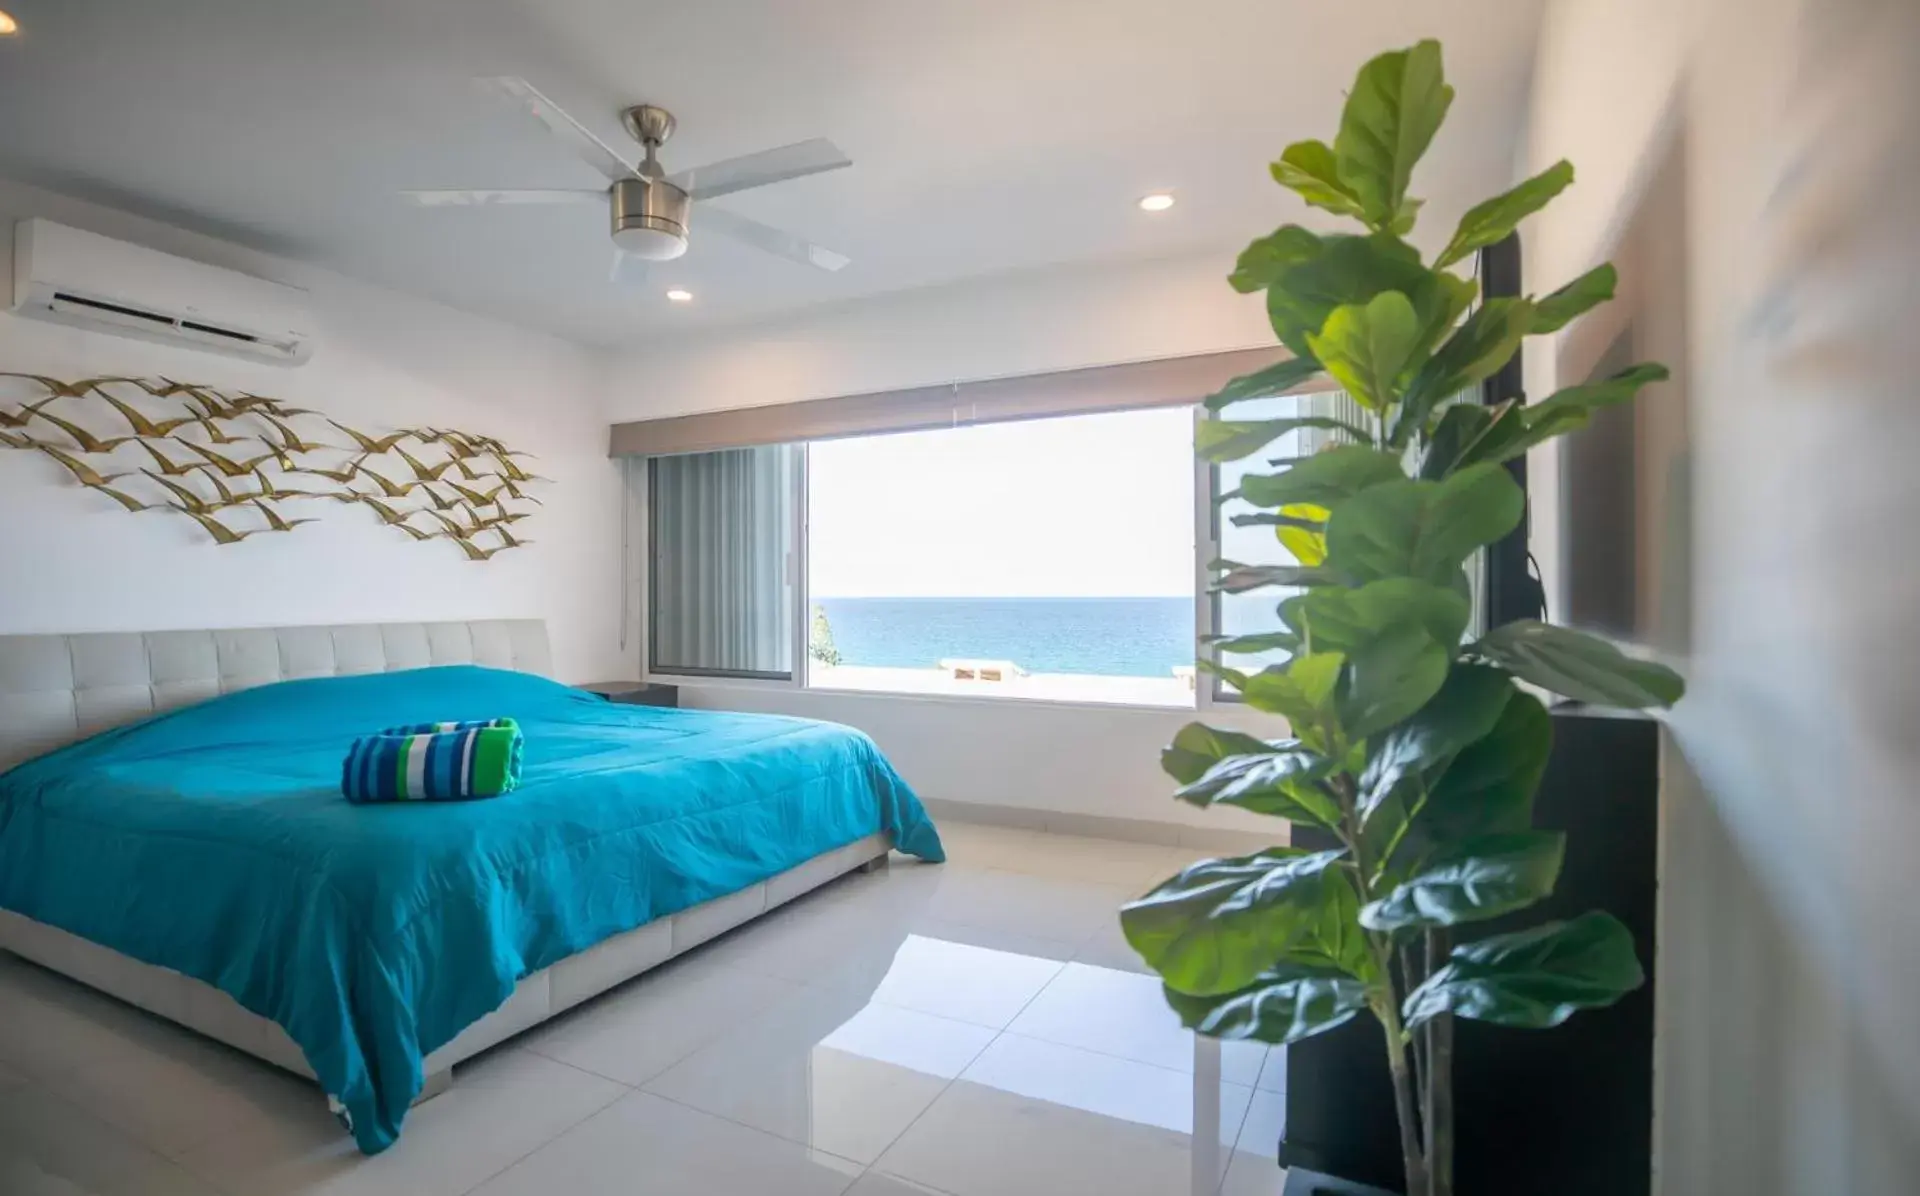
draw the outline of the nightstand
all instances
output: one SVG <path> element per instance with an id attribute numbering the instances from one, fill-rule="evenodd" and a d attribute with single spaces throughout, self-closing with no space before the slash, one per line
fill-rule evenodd
<path id="1" fill-rule="evenodd" d="M 678 688 L 673 685 L 635 681 L 605 681 L 581 684 L 578 688 L 597 694 L 610 701 L 619 703 L 673 708 L 678 706 Z"/>

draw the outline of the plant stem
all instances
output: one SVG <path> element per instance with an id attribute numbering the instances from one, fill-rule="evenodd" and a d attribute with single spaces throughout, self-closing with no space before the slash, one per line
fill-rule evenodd
<path id="1" fill-rule="evenodd" d="M 1419 1133 L 1407 1044 L 1400 1013 L 1401 994 L 1394 980 L 1391 936 L 1368 931 L 1365 935 L 1380 978 L 1380 987 L 1372 995 L 1371 1006 L 1384 1031 L 1403 1156 L 1407 1196 L 1432 1196 Z M 1341 772 L 1329 779 L 1341 805 L 1341 836 L 1355 860 L 1357 896 L 1363 905 L 1373 899 L 1363 837 L 1357 818 L 1357 781 L 1351 774 Z"/>
<path id="2" fill-rule="evenodd" d="M 1423 1144 L 1431 1163 L 1432 1127 L 1430 1042 L 1424 1027 L 1412 1034 L 1410 1044 L 1413 1067 L 1413 1081 L 1418 1099 L 1419 1117 Z M 1422 955 L 1422 940 L 1413 939 L 1402 945 L 1400 951 L 1404 991 L 1409 994 L 1419 987 L 1427 974 L 1428 966 Z"/>
<path id="3" fill-rule="evenodd" d="M 1413 1089 L 1401 1020 L 1397 1007 L 1389 1002 L 1383 1002 L 1373 1010 L 1383 1026 L 1393 1084 L 1405 1173 L 1407 1196 L 1433 1196 L 1424 1157 L 1416 1131 Z"/>
<path id="4" fill-rule="evenodd" d="M 1443 1014 L 1428 1021 L 1422 1028 L 1428 1043 L 1427 1094 L 1427 1133 L 1431 1196 L 1451 1196 L 1453 1191 L 1454 1115 L 1452 1083 L 1454 1018 L 1452 1014 Z M 1436 968 L 1449 950 L 1449 937 L 1446 929 L 1436 928 L 1427 932 L 1426 950 L 1429 969 Z"/>

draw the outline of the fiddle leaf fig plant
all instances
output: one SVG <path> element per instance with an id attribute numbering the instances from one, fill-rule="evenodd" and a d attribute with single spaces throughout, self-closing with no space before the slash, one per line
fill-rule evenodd
<path id="1" fill-rule="evenodd" d="M 1278 590 L 1273 630 L 1216 641 L 1221 658 L 1282 651 L 1287 659 L 1250 672 L 1207 661 L 1254 709 L 1285 718 L 1287 734 L 1271 738 L 1193 723 L 1162 754 L 1181 802 L 1240 808 L 1319 830 L 1338 846 L 1322 851 L 1288 846 L 1194 865 L 1122 909 L 1128 942 L 1163 979 L 1168 1004 L 1201 1034 L 1283 1045 L 1368 1015 L 1379 1023 L 1394 1091 L 1408 1196 L 1452 1193 L 1452 1019 L 1542 1029 L 1615 1001 L 1644 982 L 1629 931 L 1602 912 L 1510 933 L 1475 934 L 1476 924 L 1523 910 L 1553 893 L 1565 849 L 1563 834 L 1533 828 L 1532 801 L 1551 747 L 1551 722 L 1536 691 L 1624 708 L 1670 707 L 1684 691 L 1680 676 L 1577 630 L 1520 620 L 1471 638 L 1467 562 L 1520 525 L 1526 498 L 1503 464 L 1668 375 L 1652 363 L 1530 403 L 1448 403 L 1503 368 L 1527 336 L 1552 332 L 1613 295 L 1614 269 L 1604 265 L 1542 297 L 1482 297 L 1474 279 L 1449 271 L 1507 236 L 1573 181 L 1566 161 L 1471 209 L 1430 264 L 1406 239 L 1421 208 L 1408 183 L 1453 100 L 1435 41 L 1377 56 L 1360 69 L 1333 141 L 1292 144 L 1271 167 L 1274 179 L 1312 205 L 1359 223 L 1359 232 L 1326 234 L 1289 224 L 1247 246 L 1228 280 L 1240 292 L 1263 292 L 1273 328 L 1291 358 L 1231 383 L 1207 401 L 1198 450 L 1212 462 L 1243 460 L 1302 427 L 1328 431 L 1346 442 L 1248 475 L 1230 495 L 1255 510 L 1237 522 L 1271 526 L 1296 565 L 1216 563 L 1218 591 Z M 1286 393 L 1325 373 L 1358 403 L 1363 419 L 1232 420 L 1233 404 Z"/>

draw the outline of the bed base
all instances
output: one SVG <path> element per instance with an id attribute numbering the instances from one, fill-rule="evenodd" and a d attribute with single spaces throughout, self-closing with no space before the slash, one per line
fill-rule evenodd
<path id="1" fill-rule="evenodd" d="M 765 881 L 618 935 L 520 980 L 506 1002 L 424 1059 L 426 1080 L 416 1105 L 452 1087 L 454 1065 L 851 871 L 871 872 L 887 866 L 891 840 L 882 832 L 818 855 Z M 0 948 L 305 1078 L 314 1079 L 302 1053 L 279 1026 L 244 1009 L 226 993 L 177 972 L 142 963 L 103 946 L 5 910 L 0 910 Z"/>

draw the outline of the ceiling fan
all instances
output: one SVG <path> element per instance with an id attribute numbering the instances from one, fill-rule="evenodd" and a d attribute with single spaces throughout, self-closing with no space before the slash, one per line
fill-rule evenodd
<path id="1" fill-rule="evenodd" d="M 657 151 L 672 135 L 677 124 L 671 113 L 654 105 L 638 105 L 623 112 L 623 125 L 645 151 L 637 167 L 524 80 L 512 76 L 481 79 L 481 85 L 521 107 L 610 180 L 607 190 L 409 190 L 402 197 L 422 207 L 510 204 L 607 204 L 616 252 L 612 274 L 617 281 L 632 282 L 644 276 L 646 262 L 675 260 L 688 250 L 689 214 L 695 202 L 792 179 L 848 167 L 853 163 L 829 140 L 816 138 L 668 175 L 658 160 Z M 838 271 L 850 262 L 846 256 L 784 231 L 701 202 L 701 225 L 768 253 L 828 271 Z"/>

